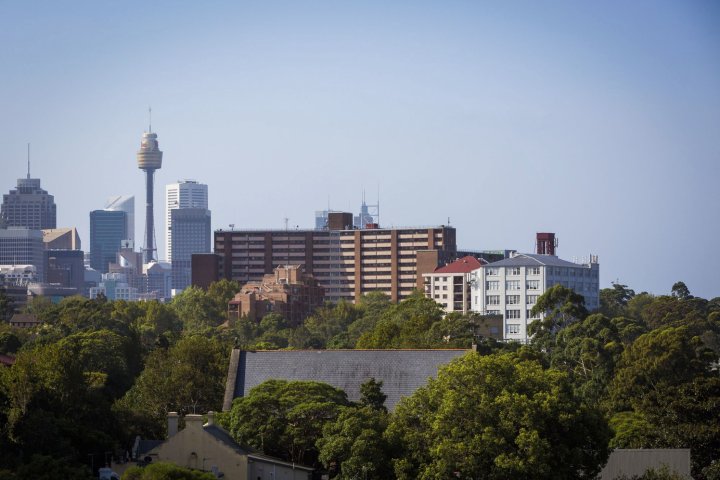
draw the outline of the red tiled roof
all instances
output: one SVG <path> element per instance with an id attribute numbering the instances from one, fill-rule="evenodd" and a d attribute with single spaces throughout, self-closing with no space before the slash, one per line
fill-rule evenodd
<path id="1" fill-rule="evenodd" d="M 479 268 L 488 262 L 480 260 L 472 256 L 466 256 L 455 261 L 443 267 L 436 268 L 433 273 L 468 273 Z"/>

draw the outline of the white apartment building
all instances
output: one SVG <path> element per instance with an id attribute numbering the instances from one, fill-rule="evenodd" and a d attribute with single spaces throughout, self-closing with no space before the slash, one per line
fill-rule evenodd
<path id="1" fill-rule="evenodd" d="M 194 180 L 183 180 L 176 183 L 166 185 L 166 209 L 165 236 L 166 254 L 165 259 L 168 263 L 172 261 L 172 223 L 171 212 L 173 209 L 186 208 L 193 208 L 208 209 L 208 185 L 200 183 Z"/>
<path id="2" fill-rule="evenodd" d="M 432 273 L 423 274 L 425 296 L 434 300 L 441 305 L 447 313 L 456 312 L 464 314 L 472 309 L 471 299 L 472 294 L 471 285 L 472 273 L 488 262 L 478 259 L 472 256 L 466 256 L 444 266 L 436 268 Z"/>
<path id="3" fill-rule="evenodd" d="M 591 256 L 588 263 L 575 263 L 563 260 L 553 255 L 527 254 L 515 254 L 513 257 L 485 265 L 473 272 L 472 287 L 472 309 L 483 314 L 503 314 L 504 339 L 523 342 L 528 341 L 527 326 L 540 317 L 533 317 L 530 313 L 540 295 L 553 286 L 559 284 L 571 289 L 585 297 L 585 308 L 591 311 L 599 308 L 599 265 L 596 256 Z"/>

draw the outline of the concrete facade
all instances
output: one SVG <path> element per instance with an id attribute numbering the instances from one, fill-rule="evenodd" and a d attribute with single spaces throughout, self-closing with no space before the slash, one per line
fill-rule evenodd
<path id="1" fill-rule="evenodd" d="M 423 274 L 425 295 L 440 304 L 447 313 L 457 312 L 464 314 L 471 310 L 471 283 L 472 273 L 481 267 L 486 262 L 471 256 L 466 256 L 442 267 L 438 267 L 431 273 Z"/>
<path id="2" fill-rule="evenodd" d="M 659 470 L 665 465 L 670 472 L 678 473 L 682 478 L 691 479 L 691 466 L 690 449 L 616 449 L 611 454 L 607 463 L 599 475 L 599 480 L 613 480 L 622 476 L 629 478 L 643 475 L 649 469 Z"/>
<path id="3" fill-rule="evenodd" d="M 45 280 L 44 264 L 45 266 L 43 236 L 41 230 L 35 230 L 19 227 L 11 227 L 7 229 L 0 229 L 0 265 L 33 265 L 36 270 L 36 278 L 41 282 Z"/>
<path id="4" fill-rule="evenodd" d="M 517 254 L 510 258 L 485 265 L 473 272 L 472 285 L 472 310 L 480 313 L 492 315 L 502 315 L 504 319 L 504 339 L 523 342 L 528 342 L 527 325 L 540 317 L 532 317 L 531 311 L 540 295 L 553 286 L 559 284 L 571 289 L 585 297 L 585 307 L 591 311 L 599 308 L 599 266 L 596 256 L 591 257 L 588 263 L 580 264 L 569 262 L 552 255 L 524 254 Z"/>
<path id="5" fill-rule="evenodd" d="M 43 240 L 46 250 L 81 250 L 81 243 L 79 235 L 75 227 L 70 227 L 68 228 L 42 229 Z"/>
<path id="6" fill-rule="evenodd" d="M 375 291 L 383 292 L 396 302 L 405 298 L 424 286 L 422 274 L 432 272 L 437 266 L 454 257 L 456 250 L 455 229 L 447 226 L 425 228 L 375 228 L 360 230 L 300 230 L 216 231 L 214 237 L 214 252 L 221 257 L 221 276 L 242 283 L 261 280 L 264 275 L 272 273 L 277 266 L 285 264 L 303 264 L 307 273 L 312 274 L 325 289 L 326 300 L 336 302 L 342 299 L 355 302 L 363 295 Z M 421 263 L 418 255 L 419 251 L 430 251 Z"/>
<path id="7" fill-rule="evenodd" d="M 0 225 L 7 227 L 22 227 L 35 230 L 50 229 L 56 229 L 56 207 L 53 196 L 41 188 L 40 179 L 30 178 L 29 168 L 27 178 L 17 180 L 17 185 L 15 189 L 10 190 L 8 194 L 3 195 L 3 201 L 0 207 Z"/>
<path id="8" fill-rule="evenodd" d="M 173 184 L 166 185 L 165 192 L 165 205 L 166 209 L 165 228 L 165 241 L 166 249 L 165 260 L 169 262 L 173 261 L 173 239 L 174 233 L 172 223 L 172 211 L 176 209 L 197 209 L 208 210 L 208 186 L 193 180 L 183 180 Z M 198 251 L 193 253 L 206 253 L 210 251 L 209 246 L 207 250 Z M 210 234 L 210 227 L 208 227 L 208 243 Z"/>
<path id="9" fill-rule="evenodd" d="M 170 412 L 169 417 L 168 439 L 144 454 L 156 462 L 168 462 L 183 467 L 212 473 L 225 479 L 242 480 L 309 480 L 312 472 L 312 468 L 283 461 L 279 459 L 258 453 L 241 446 L 234 441 L 228 432 L 215 424 L 213 411 L 208 413 L 208 422 L 204 425 L 202 415 L 185 415 L 185 429 L 177 431 L 177 414 Z"/>
<path id="10" fill-rule="evenodd" d="M 265 275 L 261 282 L 250 282 L 244 285 L 241 289 L 228 304 L 228 316 L 238 319 L 244 316 L 252 321 L 259 322 L 263 316 L 269 313 L 276 313 L 282 315 L 290 325 L 295 326 L 300 324 L 317 308 L 324 304 L 324 290 L 311 275 L 306 274 L 301 265 L 284 265 L 276 268 L 273 274 Z"/>
<path id="11" fill-rule="evenodd" d="M 167 252 L 172 252 L 172 289 L 180 291 L 191 285 L 192 254 L 211 253 L 211 212 L 205 208 L 179 208 L 171 210 L 171 234 L 169 240 L 172 248 Z"/>

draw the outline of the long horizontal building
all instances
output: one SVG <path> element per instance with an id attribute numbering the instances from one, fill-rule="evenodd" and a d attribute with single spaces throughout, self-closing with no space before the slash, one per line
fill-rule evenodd
<path id="1" fill-rule="evenodd" d="M 362 230 L 352 228 L 352 214 L 331 212 L 327 230 L 219 230 L 214 233 L 214 251 L 220 258 L 219 277 L 237 281 L 242 284 L 252 281 L 258 281 L 281 265 L 303 264 L 307 274 L 312 274 L 325 289 L 326 299 L 335 302 L 341 300 L 356 301 L 364 294 L 375 291 L 385 292 L 393 301 L 400 301 L 418 289 L 423 289 L 423 273 L 427 273 L 455 258 L 457 253 L 455 229 L 447 226 L 400 228 L 378 228 L 374 225 Z M 202 273 L 193 270 L 193 278 Z"/>

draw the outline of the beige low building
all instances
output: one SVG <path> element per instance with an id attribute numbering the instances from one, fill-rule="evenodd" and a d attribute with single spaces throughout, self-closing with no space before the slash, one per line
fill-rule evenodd
<path id="1" fill-rule="evenodd" d="M 238 480 L 308 480 L 312 472 L 312 468 L 286 462 L 279 459 L 258 453 L 240 445 L 232 439 L 230 434 L 214 422 L 214 412 L 208 412 L 208 422 L 203 425 L 203 416 L 189 414 L 184 417 L 186 427 L 178 432 L 178 415 L 172 411 L 168 416 L 168 439 L 142 454 L 142 459 L 151 459 L 151 463 L 158 462 L 167 462 L 183 467 L 213 473 L 219 478 Z"/>

